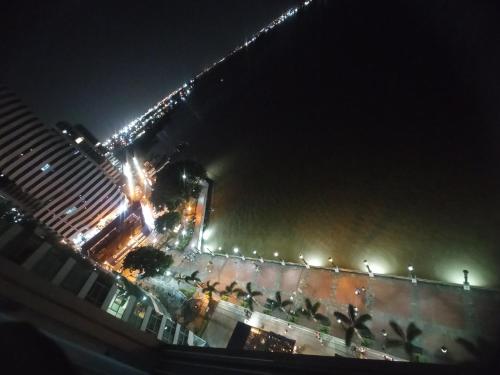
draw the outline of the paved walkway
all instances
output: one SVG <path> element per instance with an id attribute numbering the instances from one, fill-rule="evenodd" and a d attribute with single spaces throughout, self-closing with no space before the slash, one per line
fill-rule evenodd
<path id="1" fill-rule="evenodd" d="M 247 282 L 252 282 L 253 289 L 262 291 L 264 295 L 257 298 L 256 311 L 262 311 L 266 298 L 274 298 L 275 291 L 281 291 L 283 299 L 294 298 L 294 309 L 299 309 L 306 298 L 321 302 L 320 312 L 328 316 L 332 322 L 330 334 L 339 338 L 344 338 L 344 332 L 333 316 L 334 311 L 346 312 L 348 303 L 358 307 L 360 313 L 368 313 L 372 315 L 371 329 L 375 336 L 373 349 L 385 351 L 383 329 L 392 337 L 396 337 L 388 324 L 390 320 L 395 320 L 404 328 L 412 321 L 424 332 L 416 343 L 424 348 L 425 352 L 423 359 L 432 362 L 452 362 L 468 358 L 468 354 L 454 341 L 458 336 L 474 341 L 478 336 L 495 338 L 500 327 L 495 317 L 500 308 L 500 292 L 474 288 L 465 292 L 462 286 L 420 281 L 415 285 L 405 278 L 376 275 L 372 278 L 365 273 L 342 270 L 337 273 L 330 269 L 318 268 L 294 264 L 283 265 L 275 261 L 260 262 L 256 259 L 206 254 L 198 255 L 192 262 L 178 252 L 174 252 L 174 263 L 170 271 L 188 274 L 198 269 L 202 281 L 219 281 L 219 290 L 236 280 L 242 289 Z M 232 321 L 229 317 L 227 302 L 219 305 L 206 330 L 205 337 L 211 345 L 225 347 L 238 317 L 233 308 Z M 197 204 L 195 230 L 190 244 L 191 248 L 201 249 L 203 226 L 208 188 L 208 183 L 202 190 Z M 308 354 L 319 354 L 330 355 L 316 338 L 316 330 L 321 327 L 316 323 L 300 316 L 298 323 L 314 334 L 302 336 Z M 390 355 L 402 358 L 407 358 L 401 349 L 391 349 Z M 283 335 L 285 328 L 276 323 L 270 327 Z M 445 355 L 440 351 L 443 345 L 449 350 Z M 294 333 L 288 329 L 287 335 L 293 338 Z M 357 295 L 355 290 L 364 290 Z M 234 297 L 231 302 L 238 304 Z M 341 351 L 337 344 L 337 354 Z M 309 342 L 309 336 L 315 338 Z"/>
<path id="2" fill-rule="evenodd" d="M 345 356 L 362 355 L 367 359 L 389 360 L 389 357 L 384 358 L 384 353 L 365 348 L 363 353 L 357 352 L 357 354 L 350 351 L 350 348 L 346 348 L 343 340 L 327 334 L 318 334 L 316 330 L 259 312 L 253 312 L 249 318 L 246 317 L 244 308 L 232 303 L 220 300 L 202 337 L 213 347 L 226 347 L 234 329 L 238 321 L 243 322 L 253 327 L 276 333 L 294 340 L 296 345 L 296 352 L 302 354 L 331 356 L 338 354 Z M 398 360 L 398 358 L 392 358 L 392 360 Z"/>
<path id="3" fill-rule="evenodd" d="M 212 256 L 208 254 L 198 255 L 194 261 L 186 261 L 181 254 L 175 253 L 172 271 L 186 274 L 199 269 L 201 280 L 220 281 L 220 289 L 236 280 L 241 288 L 248 282 L 252 282 L 253 289 L 262 291 L 265 295 L 257 299 L 259 303 L 255 309 L 262 311 L 266 297 L 273 297 L 276 291 L 281 291 L 283 299 L 293 297 L 296 309 L 302 306 L 304 298 L 309 298 L 314 302 L 321 301 L 320 312 L 326 314 L 332 321 L 331 335 L 342 338 L 344 334 L 340 325 L 335 322 L 333 311 L 346 312 L 348 303 L 357 306 L 360 313 L 368 312 L 372 315 L 371 329 L 377 339 L 372 348 L 382 351 L 385 338 L 382 334 L 383 328 L 389 333 L 389 337 L 395 337 L 388 323 L 392 319 L 405 328 L 409 322 L 415 322 L 424 332 L 417 343 L 425 349 L 425 360 L 435 362 L 450 362 L 467 358 L 467 353 L 454 341 L 458 337 L 463 337 L 473 341 L 479 336 L 488 337 L 494 336 L 499 327 L 495 317 L 500 307 L 500 293 L 476 288 L 464 292 L 463 287 L 436 283 L 419 281 L 416 286 L 407 279 L 377 275 L 372 279 L 367 274 L 342 271 L 337 273 L 332 270 L 315 268 L 308 269 L 299 265 L 291 265 L 283 266 L 277 262 L 266 261 L 262 264 L 247 257 L 245 261 L 238 257 Z M 318 324 L 301 317 L 298 323 L 313 329 L 319 329 Z M 389 353 L 405 359 L 404 353 L 397 349 Z M 449 350 L 445 356 L 440 349 L 444 344 Z M 362 288 L 366 290 L 358 295 L 354 291 Z M 260 272 L 256 270 L 255 264 L 259 264 Z"/>

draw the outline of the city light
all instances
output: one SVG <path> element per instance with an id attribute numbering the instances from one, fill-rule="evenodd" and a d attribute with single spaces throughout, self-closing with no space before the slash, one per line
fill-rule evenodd
<path id="1" fill-rule="evenodd" d="M 144 114 L 131 121 L 103 142 L 102 145 L 111 151 L 117 148 L 126 147 L 145 133 L 146 126 L 153 124 L 175 108 L 179 103 L 178 98 L 182 102 L 186 102 L 186 97 L 190 95 L 194 88 L 197 79 L 199 79 L 204 75 L 233 55 L 255 43 L 258 38 L 276 27 L 298 13 L 300 8 L 307 7 L 311 2 L 311 0 L 303 2 L 300 6 L 289 9 L 277 18 L 246 39 L 242 44 L 236 47 L 224 56 L 220 58 L 210 65 L 204 68 L 201 72 L 196 75 L 196 79 L 190 79 L 189 82 L 183 82 L 181 86 L 174 90 L 152 107 L 147 110 Z"/>
<path id="2" fill-rule="evenodd" d="M 127 161 L 124 165 L 123 170 L 123 172 L 127 180 L 127 184 L 129 189 L 129 194 L 132 200 L 134 197 L 134 190 L 135 190 L 132 172 L 130 165 Z"/>
<path id="3" fill-rule="evenodd" d="M 208 241 L 212 234 L 212 232 L 210 228 L 208 228 L 204 230 L 202 236 L 203 240 Z"/>
<path id="4" fill-rule="evenodd" d="M 135 156 L 133 158 L 133 163 L 139 177 L 145 188 L 147 186 L 148 182 L 148 181 L 143 170 L 139 164 L 139 163 Z"/>
<path id="5" fill-rule="evenodd" d="M 152 231 L 155 227 L 155 222 L 152 210 L 150 206 L 141 202 L 141 206 L 142 212 L 146 226 L 148 227 L 148 229 Z"/>

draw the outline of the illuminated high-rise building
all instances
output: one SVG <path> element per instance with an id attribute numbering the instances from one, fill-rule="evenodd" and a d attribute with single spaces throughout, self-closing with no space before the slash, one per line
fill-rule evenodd
<path id="1" fill-rule="evenodd" d="M 78 134 L 75 138 L 64 136 L 62 129 L 57 130 L 45 125 L 12 93 L 4 87 L 0 87 L 0 194 L 12 201 L 30 215 L 65 240 L 78 245 L 95 235 L 106 222 L 116 217 L 126 204 L 126 199 L 121 190 L 119 173 L 113 169 L 109 162 L 93 157 L 93 147 L 82 148 L 83 143 L 87 137 L 83 136 L 83 132 L 76 130 Z"/>

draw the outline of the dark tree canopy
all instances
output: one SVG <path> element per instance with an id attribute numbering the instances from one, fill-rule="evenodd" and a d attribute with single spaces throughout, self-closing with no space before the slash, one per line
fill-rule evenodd
<path id="1" fill-rule="evenodd" d="M 144 247 L 140 247 L 126 255 L 124 262 L 124 268 L 136 270 L 143 273 L 143 277 L 149 277 L 164 273 L 173 262 L 172 256 L 164 254 L 163 252 L 153 247 L 148 246 Z"/>
<path id="2" fill-rule="evenodd" d="M 155 187 L 152 193 L 151 199 L 155 206 L 159 206 L 164 205 L 168 202 L 186 198 L 192 195 L 193 190 L 197 191 L 198 181 L 207 177 L 204 167 L 196 162 L 187 160 L 185 161 L 180 161 L 168 164 L 158 173 Z"/>
<path id="3" fill-rule="evenodd" d="M 156 231 L 160 233 L 164 233 L 166 231 L 171 230 L 178 224 L 179 224 L 181 220 L 181 216 L 179 212 L 173 211 L 174 212 L 169 212 L 159 217 L 155 220 L 155 225 Z"/>

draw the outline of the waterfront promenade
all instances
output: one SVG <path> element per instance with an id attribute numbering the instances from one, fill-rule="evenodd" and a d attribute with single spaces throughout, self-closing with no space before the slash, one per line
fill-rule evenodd
<path id="1" fill-rule="evenodd" d="M 231 256 L 227 258 L 221 255 L 200 254 L 192 261 L 187 260 L 179 253 L 174 253 L 175 262 L 171 268 L 173 272 L 189 273 L 199 269 L 201 281 L 220 281 L 219 290 L 236 280 L 242 289 L 247 282 L 251 282 L 254 290 L 263 291 L 263 297 L 257 297 L 256 310 L 262 311 L 266 298 L 274 298 L 275 291 L 280 291 L 284 300 L 293 297 L 294 308 L 302 307 L 305 297 L 321 303 L 320 312 L 328 316 L 332 322 L 330 334 L 343 339 L 344 332 L 333 316 L 334 311 L 346 312 L 348 303 L 358 307 L 360 313 L 370 313 L 374 320 L 369 324 L 375 337 L 372 348 L 383 351 L 385 338 L 383 329 L 388 333 L 388 337 L 397 338 L 389 325 L 389 320 L 396 320 L 404 329 L 412 321 L 424 332 L 416 343 L 425 349 L 423 360 L 435 362 L 451 362 L 469 358 L 466 352 L 454 341 L 458 336 L 473 341 L 479 336 L 486 337 L 494 337 L 499 328 L 495 315 L 500 306 L 500 293 L 490 290 L 474 288 L 466 292 L 461 285 L 453 285 L 419 280 L 417 284 L 412 284 L 409 279 L 377 275 L 372 278 L 365 273 L 341 270 L 338 274 L 334 270 L 290 264 L 283 266 L 279 262 L 269 261 L 262 263 L 254 259 Z M 297 323 L 316 330 L 320 328 L 319 324 L 300 316 Z M 405 359 L 405 354 L 399 349 L 391 350 L 391 354 Z M 287 318 L 281 311 L 275 314 L 281 318 Z M 442 345 L 448 350 L 446 354 L 441 351 Z"/>
<path id="2" fill-rule="evenodd" d="M 275 292 L 280 290 L 283 300 L 293 298 L 293 309 L 299 310 L 304 304 L 304 299 L 309 298 L 313 303 L 320 302 L 319 312 L 327 316 L 332 322 L 329 334 L 339 338 L 344 338 L 344 331 L 333 315 L 335 311 L 347 312 L 348 303 L 356 306 L 360 314 L 368 313 L 373 317 L 369 325 L 375 338 L 371 343 L 372 348 L 400 358 L 407 358 L 402 349 L 385 349 L 386 338 L 398 338 L 389 325 L 389 321 L 394 320 L 404 329 L 413 321 L 423 332 L 415 343 L 424 349 L 423 360 L 443 363 L 454 362 L 470 358 L 469 354 L 454 341 L 460 336 L 474 342 L 479 337 L 496 339 L 500 330 L 499 324 L 495 317 L 500 308 L 500 291 L 472 287 L 468 292 L 460 285 L 418 279 L 417 284 L 413 284 L 409 278 L 375 274 L 372 278 L 365 272 L 340 269 L 340 273 L 328 268 L 307 267 L 303 265 L 267 260 L 262 263 L 258 259 L 224 254 L 213 255 L 206 253 L 196 255 L 193 260 L 185 258 L 182 252 L 173 251 L 174 263 L 170 269 L 172 273 L 189 274 L 198 269 L 201 281 L 219 282 L 219 291 L 234 281 L 243 289 L 247 282 L 251 282 L 253 290 L 261 291 L 264 295 L 256 298 L 255 310 L 263 312 L 266 298 L 274 298 Z M 228 309 L 225 303 L 226 308 L 215 311 L 207 328 L 210 332 L 205 337 L 211 346 L 225 346 L 230 336 L 231 328 L 239 319 L 237 314 L 232 314 L 232 322 L 228 321 Z M 198 200 L 195 215 L 195 229 L 187 251 L 195 253 L 192 249 L 202 249 L 202 232 L 205 216 L 208 186 L 204 185 Z M 307 353 L 329 355 L 328 346 L 318 345 L 319 341 L 311 340 L 311 334 L 304 333 L 298 341 L 303 340 Z M 313 330 L 320 330 L 320 324 L 299 315 L 297 324 Z M 273 314 L 278 318 L 286 320 L 287 314 L 277 310 Z M 294 335 L 280 326 L 278 334 Z M 230 297 L 229 302 L 240 304 L 236 297 Z M 340 352 L 337 341 L 336 353 Z M 443 354 L 442 347 L 448 351 Z"/>

